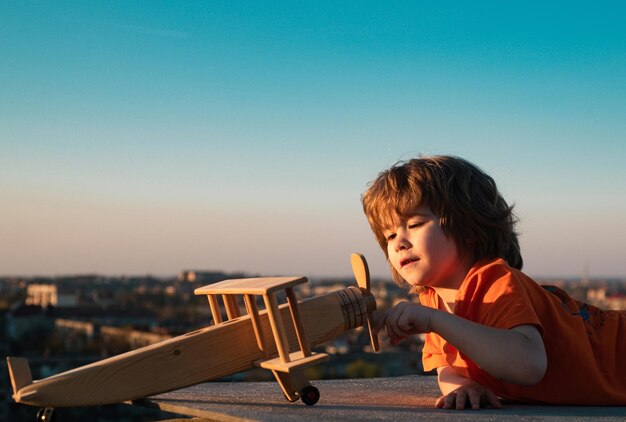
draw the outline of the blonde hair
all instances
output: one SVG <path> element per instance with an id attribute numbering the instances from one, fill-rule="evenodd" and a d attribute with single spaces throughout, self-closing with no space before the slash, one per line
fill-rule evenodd
<path id="1" fill-rule="evenodd" d="M 523 264 L 517 234 L 514 229 L 517 219 L 513 212 L 513 206 L 509 206 L 498 191 L 495 181 L 475 165 L 461 158 L 452 156 L 425 156 L 394 164 L 391 168 L 380 173 L 375 180 L 370 183 L 368 188 L 361 198 L 365 214 L 376 238 L 388 259 L 387 242 L 383 232 L 391 226 L 394 216 L 408 216 L 410 212 L 425 204 L 436 215 L 445 234 L 453 239 L 461 255 L 470 257 L 475 261 L 488 258 L 504 258 L 512 267 L 521 269 Z M 408 285 L 390 264 L 393 279 L 400 285 Z"/>

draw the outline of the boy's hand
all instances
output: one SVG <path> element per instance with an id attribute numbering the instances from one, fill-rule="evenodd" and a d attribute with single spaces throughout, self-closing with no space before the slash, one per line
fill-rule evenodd
<path id="1" fill-rule="evenodd" d="M 502 407 L 500 402 L 494 393 L 481 385 L 469 379 L 468 382 L 449 393 L 440 397 L 436 402 L 435 406 L 438 408 L 462 410 L 469 406 L 471 409 L 476 410 L 482 407 L 490 407 L 498 409 Z"/>
<path id="2" fill-rule="evenodd" d="M 400 302 L 380 316 L 375 323 L 375 334 L 385 328 L 390 339 L 391 344 L 394 345 L 400 342 L 410 335 L 427 332 L 430 332 L 431 308 L 427 308 L 417 304 L 408 302 Z"/>

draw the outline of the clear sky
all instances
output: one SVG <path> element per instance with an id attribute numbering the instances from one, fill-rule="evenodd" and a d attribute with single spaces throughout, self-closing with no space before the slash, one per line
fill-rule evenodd
<path id="1" fill-rule="evenodd" d="M 394 162 L 421 154 L 457 154 L 474 162 L 495 178 L 507 200 L 516 204 L 526 272 L 534 276 L 580 276 L 585 267 L 591 276 L 626 276 L 626 7 L 623 2 L 510 2 L 212 1 L 0 1 L 0 275 L 55 275 L 79 273 L 173 275 L 184 269 L 239 271 L 268 275 L 342 276 L 350 274 L 349 253 L 365 253 L 374 276 L 387 276 L 387 267 L 361 211 L 360 195 L 371 179 Z"/>

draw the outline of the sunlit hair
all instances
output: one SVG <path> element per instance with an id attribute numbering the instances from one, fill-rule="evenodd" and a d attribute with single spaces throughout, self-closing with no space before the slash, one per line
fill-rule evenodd
<path id="1" fill-rule="evenodd" d="M 517 219 L 512 209 L 499 193 L 495 181 L 475 165 L 461 158 L 450 156 L 427 156 L 397 163 L 377 176 L 362 196 L 362 204 L 369 223 L 388 260 L 387 242 L 383 231 L 391 227 L 395 216 L 408 217 L 410 213 L 423 205 L 427 206 L 438 218 L 444 234 L 452 238 L 462 256 L 477 260 L 500 257 L 506 260 L 512 267 L 520 269 L 523 265 L 517 235 L 514 229 Z M 408 285 L 390 264 L 393 280 L 400 285 Z"/>

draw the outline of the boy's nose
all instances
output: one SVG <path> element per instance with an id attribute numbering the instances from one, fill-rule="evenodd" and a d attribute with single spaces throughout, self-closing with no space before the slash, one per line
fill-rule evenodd
<path id="1" fill-rule="evenodd" d="M 399 250 L 397 251 L 408 249 L 411 245 L 408 239 L 403 232 L 402 234 L 398 233 L 397 235 L 396 242 L 396 250 Z"/>

